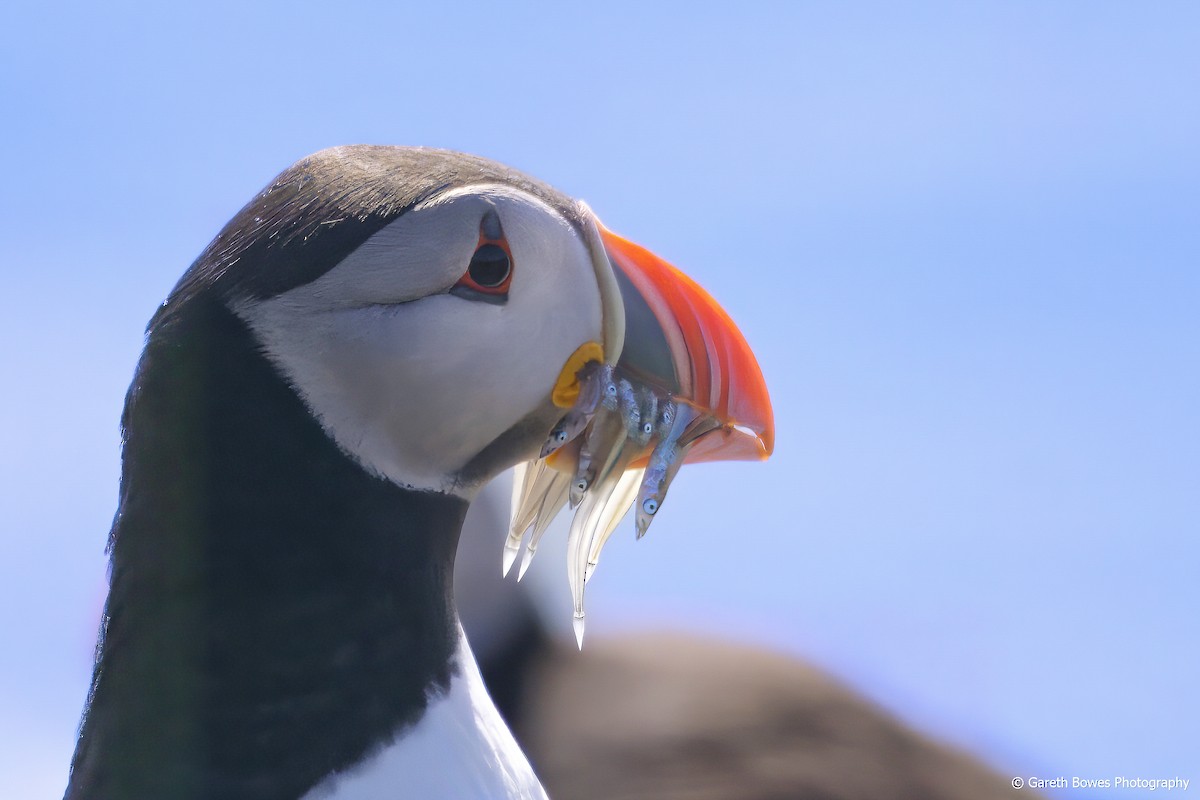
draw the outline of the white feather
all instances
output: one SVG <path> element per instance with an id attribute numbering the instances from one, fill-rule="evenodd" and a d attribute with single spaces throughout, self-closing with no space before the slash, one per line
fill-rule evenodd
<path id="1" fill-rule="evenodd" d="M 546 793 L 488 695 L 479 670 L 460 626 L 458 650 L 455 659 L 458 671 L 446 695 L 433 700 L 415 727 L 397 733 L 396 741 L 346 773 L 336 774 L 306 794 L 304 800 L 480 800 L 546 800 Z"/>

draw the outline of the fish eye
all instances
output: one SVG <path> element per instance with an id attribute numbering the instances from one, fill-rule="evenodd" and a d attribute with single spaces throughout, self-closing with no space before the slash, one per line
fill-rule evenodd
<path id="1" fill-rule="evenodd" d="M 649 515 L 653 516 L 656 512 L 658 508 L 658 503 L 652 498 L 647 498 L 642 505 L 643 510 Z"/>
<path id="2" fill-rule="evenodd" d="M 646 435 L 653 433 L 653 425 L 649 422 L 643 423 L 643 431 Z"/>
<path id="3" fill-rule="evenodd" d="M 613 383 L 609 383 L 606 387 L 606 394 L 611 397 L 615 397 L 617 394 L 617 386 Z"/>

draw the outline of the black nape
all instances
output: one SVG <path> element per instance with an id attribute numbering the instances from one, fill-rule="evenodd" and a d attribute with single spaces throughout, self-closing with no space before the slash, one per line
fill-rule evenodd
<path id="1" fill-rule="evenodd" d="M 156 321 L 127 398 L 119 510 L 111 533 L 111 584 L 92 690 L 72 766 L 66 798 L 293 798 L 387 742 L 420 717 L 430 697 L 448 688 L 457 638 L 451 595 L 452 563 L 467 502 L 447 495 L 406 491 L 368 473 L 339 450 L 267 360 L 242 322 L 221 303 L 200 293 Z"/>

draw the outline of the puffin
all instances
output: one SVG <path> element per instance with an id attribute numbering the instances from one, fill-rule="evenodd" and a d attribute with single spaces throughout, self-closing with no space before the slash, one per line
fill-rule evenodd
<path id="1" fill-rule="evenodd" d="M 189 267 L 151 319 L 122 415 L 122 458 L 117 510 L 108 540 L 109 588 L 98 636 L 94 669 L 64 796 L 68 800 L 139 798 L 545 798 L 545 791 L 489 696 L 456 613 L 452 575 L 460 532 L 470 502 L 492 478 L 517 464 L 540 481 L 530 492 L 569 484 L 570 504 L 587 517 L 568 567 L 580 633 L 582 589 L 616 520 L 639 497 L 639 536 L 683 461 L 767 458 L 774 446 L 774 421 L 762 373 L 734 322 L 704 290 L 664 260 L 605 228 L 588 206 L 529 176 L 488 159 L 438 149 L 363 145 L 325 149 L 285 169 L 231 219 Z M 552 514 L 568 502 L 557 497 L 539 507 Z"/>

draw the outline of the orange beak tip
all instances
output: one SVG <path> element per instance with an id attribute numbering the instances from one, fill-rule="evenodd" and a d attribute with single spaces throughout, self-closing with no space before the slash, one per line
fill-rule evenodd
<path id="1" fill-rule="evenodd" d="M 698 439 L 687 456 L 687 462 L 730 460 L 766 460 L 774 450 L 774 414 L 762 372 L 747 341 L 728 314 L 699 284 L 657 255 L 599 226 L 602 242 L 618 275 L 624 299 L 626 318 L 625 346 L 620 363 L 635 374 L 686 401 L 723 423 L 722 427 Z"/>

